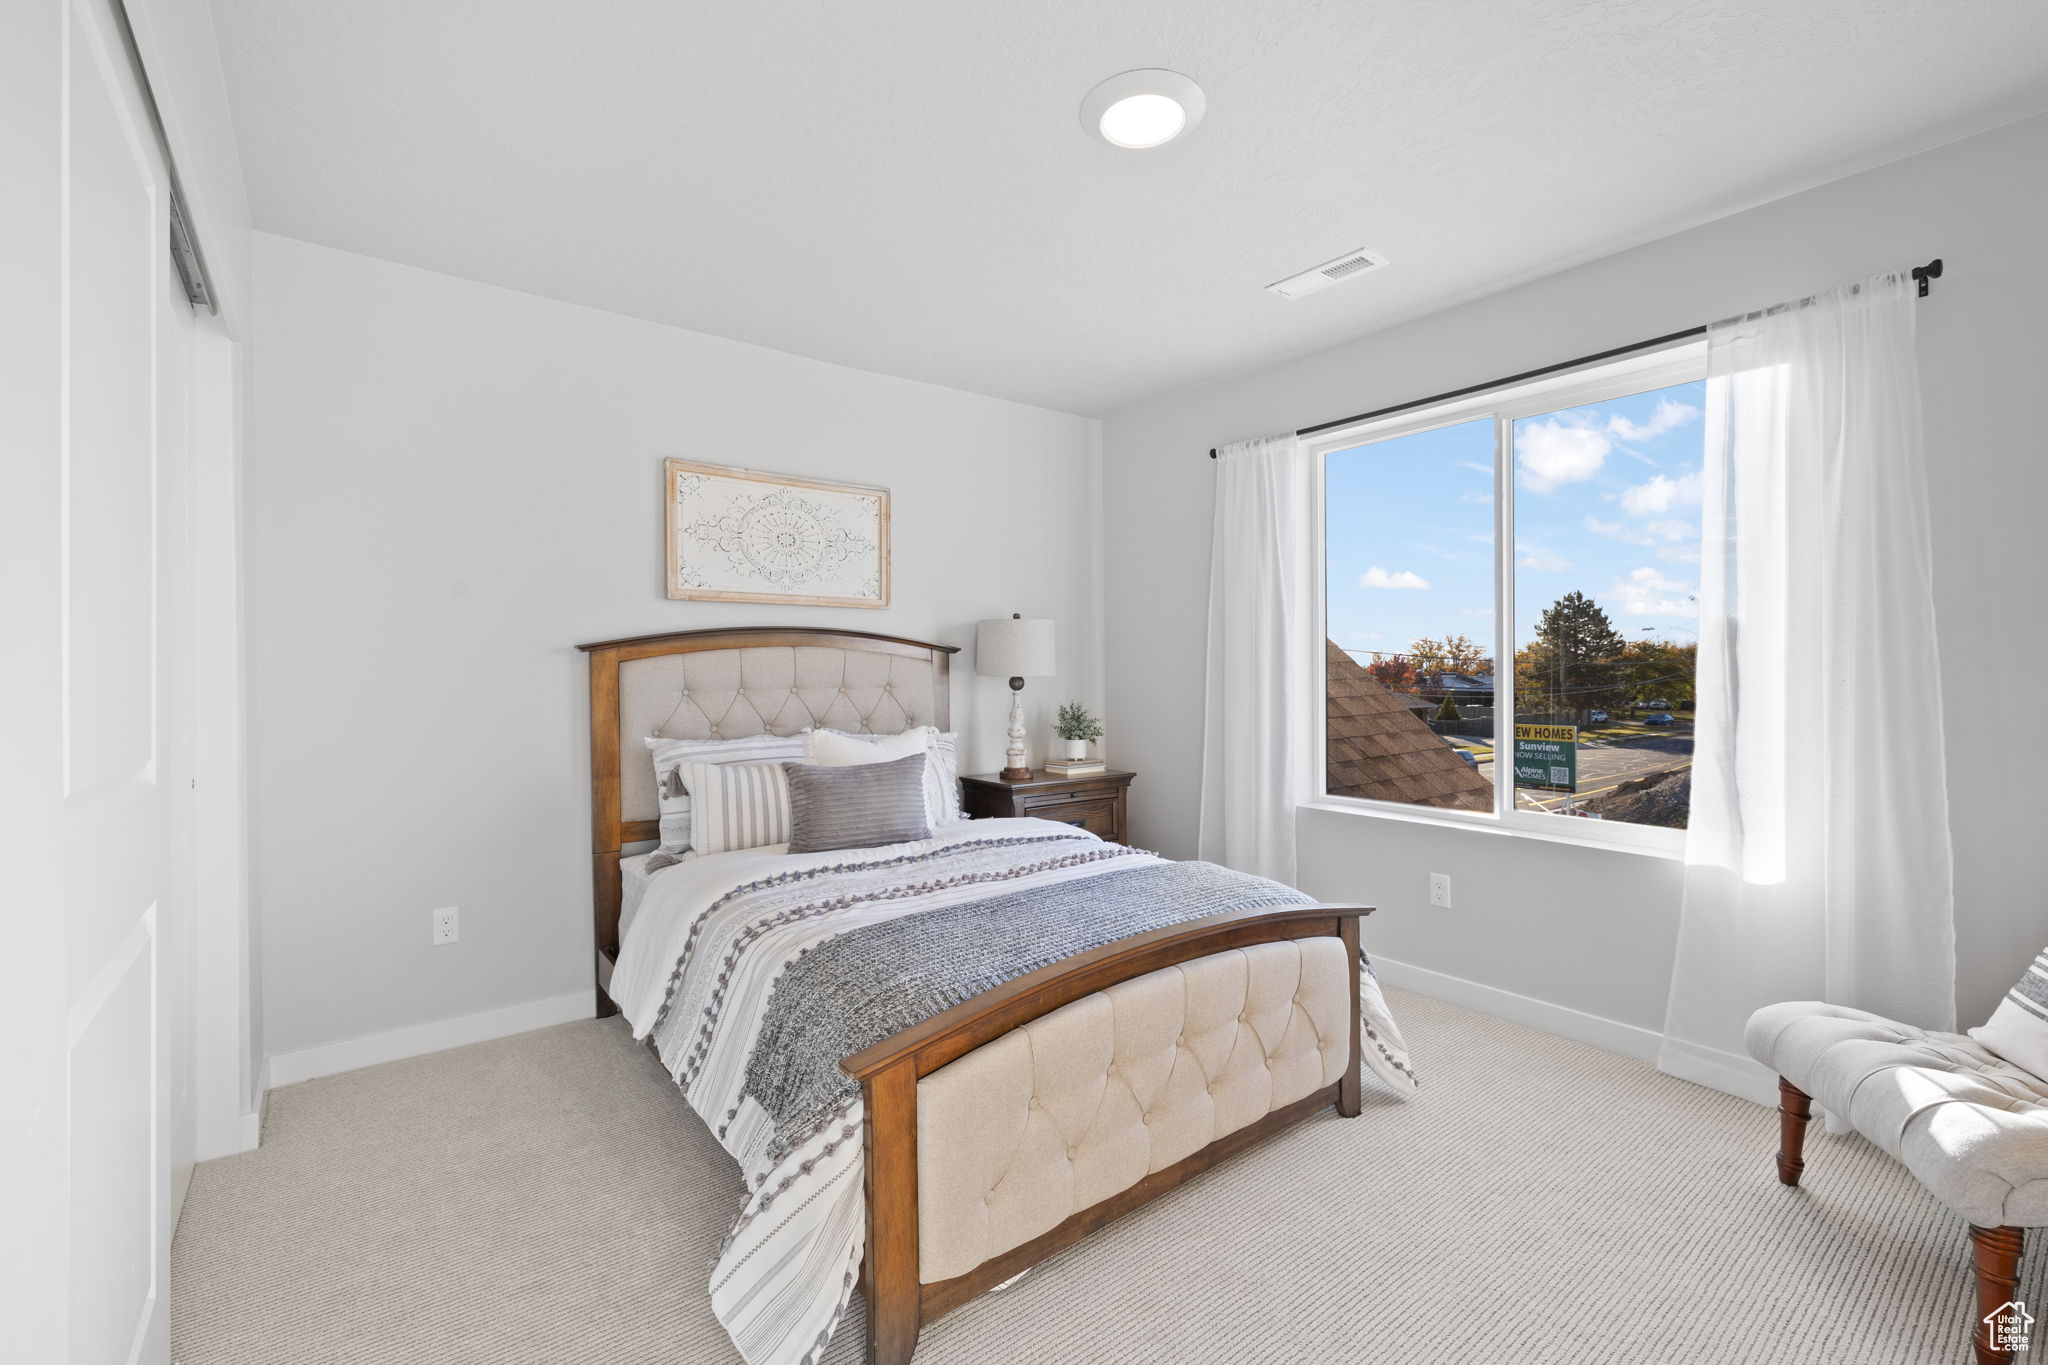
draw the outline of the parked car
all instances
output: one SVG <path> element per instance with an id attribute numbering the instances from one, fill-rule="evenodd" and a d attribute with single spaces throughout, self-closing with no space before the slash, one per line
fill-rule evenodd
<path id="1" fill-rule="evenodd" d="M 1455 750 L 1467 765 L 1474 768 L 1478 767 L 1478 760 L 1471 750 L 1460 748 Z"/>
<path id="2" fill-rule="evenodd" d="M 1609 721 L 1609 713 L 1604 710 L 1594 709 L 1589 714 L 1589 723 L 1597 723 Z"/>
<path id="3" fill-rule="evenodd" d="M 1672 708 L 1667 700 L 1652 700 L 1640 704 L 1642 709 L 1650 711 L 1667 712 Z"/>
<path id="4" fill-rule="evenodd" d="M 1669 726 L 1675 724 L 1673 715 L 1666 711 L 1658 711 L 1645 717 L 1644 724 L 1652 726 Z"/>

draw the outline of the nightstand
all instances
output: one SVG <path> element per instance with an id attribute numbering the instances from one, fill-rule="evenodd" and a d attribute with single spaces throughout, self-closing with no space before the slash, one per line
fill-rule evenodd
<path id="1" fill-rule="evenodd" d="M 1034 817 L 1082 827 L 1108 842 L 1127 843 L 1126 792 L 1135 774 L 1119 770 L 1069 777 L 1034 770 L 1029 781 L 1006 781 L 993 774 L 961 777 L 965 809 L 971 818 Z"/>

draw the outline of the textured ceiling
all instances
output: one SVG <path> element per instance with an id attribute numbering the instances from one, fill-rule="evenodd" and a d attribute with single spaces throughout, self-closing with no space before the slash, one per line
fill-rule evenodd
<path id="1" fill-rule="evenodd" d="M 720 4 L 651 0 L 212 0 L 257 227 L 296 238 L 872 370 L 1089 414 L 1301 351 L 1808 185 L 1871 162 L 2048 108 L 2048 5 L 2036 0 L 1345 0 L 1039 0 L 765 0 Z M 1146 65 L 1184 70 L 1208 92 L 1208 118 L 1187 140 L 1153 152 L 1119 152 L 1081 132 L 1078 103 L 1104 76 Z M 1390 256 L 1391 267 L 1297 302 L 1266 295 L 1264 284 L 1361 245 Z"/>

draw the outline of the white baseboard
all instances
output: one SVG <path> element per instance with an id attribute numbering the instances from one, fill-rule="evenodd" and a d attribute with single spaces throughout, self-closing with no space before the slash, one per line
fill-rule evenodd
<path id="1" fill-rule="evenodd" d="M 183 1209 L 195 1166 L 188 1163 L 174 1166 L 170 1169 L 170 1182 L 171 1222 L 174 1234 Z"/>
<path id="2" fill-rule="evenodd" d="M 271 1056 L 267 1061 L 269 1087 L 277 1087 L 507 1036 L 594 1016 L 594 996 L 588 989 L 578 992 Z"/>
<path id="3" fill-rule="evenodd" d="M 1656 1063 L 1664 1039 L 1660 1032 L 1375 955 L 1371 959 L 1375 972 L 1383 983 L 1578 1041 L 1635 1059 Z"/>
<path id="4" fill-rule="evenodd" d="M 271 1083 L 271 1064 L 269 1058 L 264 1058 L 259 1067 L 255 1089 L 255 1111 L 240 1116 L 239 1152 L 255 1151 L 260 1145 L 262 1122 Z"/>
<path id="5" fill-rule="evenodd" d="M 1659 1066 L 1669 1074 L 1763 1105 L 1775 1107 L 1778 1103 L 1777 1078 L 1769 1069 L 1745 1055 L 1737 1055 L 1688 1041 L 1666 1039 Z"/>

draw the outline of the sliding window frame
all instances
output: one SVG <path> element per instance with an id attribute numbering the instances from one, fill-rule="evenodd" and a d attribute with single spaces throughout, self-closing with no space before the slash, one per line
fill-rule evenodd
<path id="1" fill-rule="evenodd" d="M 1309 721 L 1314 759 L 1308 766 L 1313 785 L 1302 803 L 1313 807 L 1674 857 L 1683 856 L 1686 831 L 1519 809 L 1512 762 L 1515 707 L 1515 494 L 1513 432 L 1517 420 L 1706 378 L 1706 343 L 1694 340 L 1616 360 L 1608 360 L 1519 385 L 1304 437 L 1311 463 L 1313 496 L 1311 548 L 1316 618 L 1304 647 L 1314 685 Z M 1326 632 L 1328 628 L 1326 462 L 1331 454 L 1369 444 L 1491 417 L 1494 427 L 1494 612 L 1491 644 L 1494 659 L 1495 737 L 1493 808 L 1485 813 L 1330 794 L 1328 787 Z"/>

